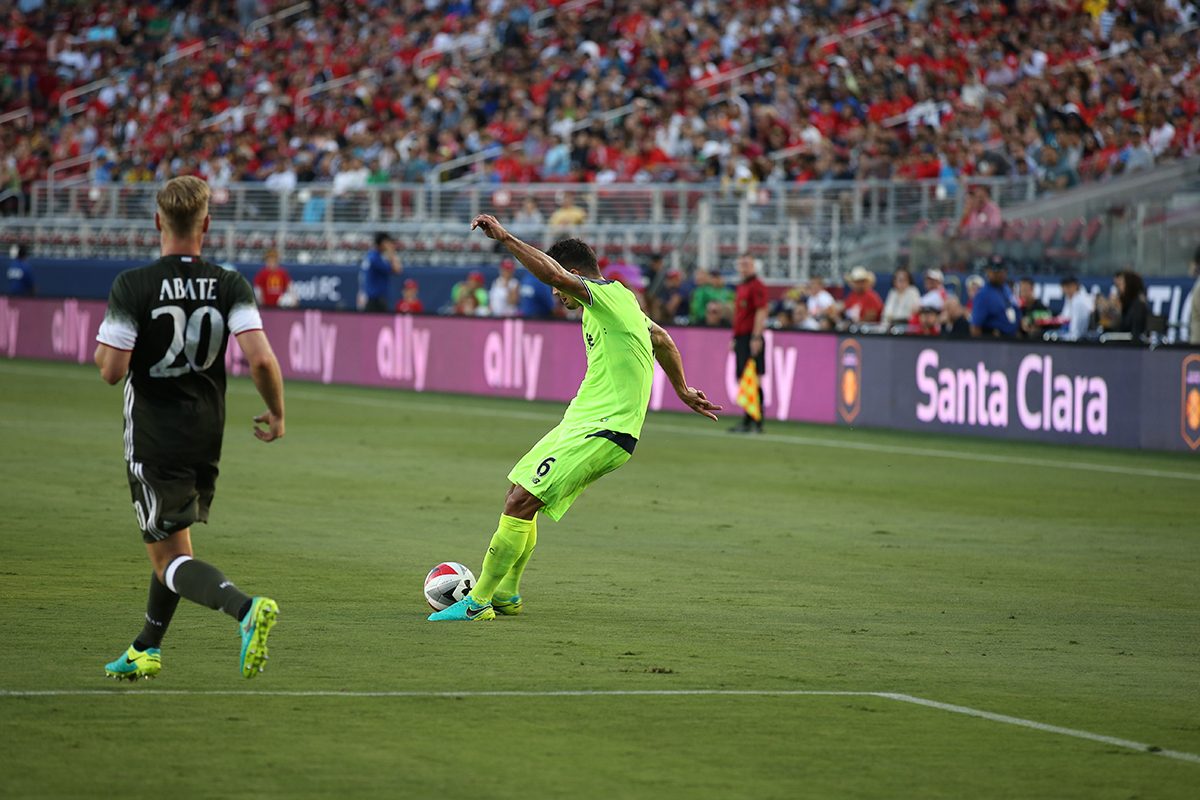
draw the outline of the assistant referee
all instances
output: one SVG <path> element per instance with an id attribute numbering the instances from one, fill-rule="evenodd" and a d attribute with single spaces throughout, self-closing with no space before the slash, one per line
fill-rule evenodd
<path id="1" fill-rule="evenodd" d="M 742 281 L 736 289 L 731 348 L 736 355 L 736 374 L 740 380 L 749 358 L 754 358 L 757 371 L 760 377 L 766 373 L 766 361 L 764 354 L 763 334 L 768 313 L 768 302 L 766 286 L 758 276 L 755 259 L 746 252 L 738 256 L 736 265 Z M 763 428 L 762 421 L 753 419 L 747 411 L 740 423 L 731 428 L 731 432 L 741 433 L 762 432 Z M 759 388 L 759 408 L 762 408 L 763 396 L 761 382 Z"/>

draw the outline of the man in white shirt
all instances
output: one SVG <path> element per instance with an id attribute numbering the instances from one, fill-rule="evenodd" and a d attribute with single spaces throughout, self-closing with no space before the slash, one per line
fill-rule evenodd
<path id="1" fill-rule="evenodd" d="M 344 164 L 333 177 L 333 196 L 341 196 L 352 190 L 365 189 L 370 173 L 360 159 L 352 156 L 346 159 Z"/>
<path id="2" fill-rule="evenodd" d="M 264 185 L 269 190 L 281 194 L 289 193 L 297 187 L 297 176 L 290 161 L 282 158 L 276 164 L 273 172 L 265 178 Z"/>
<path id="3" fill-rule="evenodd" d="M 940 269 L 933 268 L 926 270 L 924 277 L 925 292 L 921 297 L 919 307 L 935 308 L 939 310 L 943 308 L 947 293 L 944 286 L 944 275 Z"/>
<path id="4" fill-rule="evenodd" d="M 1147 143 L 1156 159 L 1162 157 L 1170 146 L 1175 136 L 1176 129 L 1169 121 L 1163 111 L 1157 109 L 1151 116 L 1151 127 L 1147 139 Z"/>
<path id="5" fill-rule="evenodd" d="M 825 316 L 835 302 L 833 296 L 825 289 L 823 280 L 819 277 L 811 277 L 806 292 L 806 303 L 809 317 L 819 321 L 821 317 Z"/>
<path id="6" fill-rule="evenodd" d="M 1060 282 L 1064 297 L 1064 304 L 1059 316 L 1068 322 L 1061 331 L 1061 338 L 1069 340 L 1076 340 L 1082 337 L 1088 331 L 1093 308 L 1087 293 L 1081 291 L 1078 279 L 1073 276 L 1065 276 Z"/>
<path id="7" fill-rule="evenodd" d="M 489 290 L 488 305 L 490 315 L 496 317 L 517 317 L 520 283 L 515 277 L 515 261 L 508 257 L 501 262 L 499 274 L 492 284 Z"/>

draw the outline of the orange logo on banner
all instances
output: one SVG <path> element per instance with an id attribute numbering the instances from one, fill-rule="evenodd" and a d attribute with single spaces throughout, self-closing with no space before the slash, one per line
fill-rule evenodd
<path id="1" fill-rule="evenodd" d="M 1186 357 L 1182 363 L 1181 392 L 1181 436 L 1191 449 L 1196 450 L 1200 445 L 1200 355 L 1193 354 Z"/>
<path id="2" fill-rule="evenodd" d="M 838 362 L 838 410 L 844 421 L 850 424 L 856 418 L 861 408 L 862 364 L 861 346 L 854 340 L 845 340 L 839 345 Z"/>

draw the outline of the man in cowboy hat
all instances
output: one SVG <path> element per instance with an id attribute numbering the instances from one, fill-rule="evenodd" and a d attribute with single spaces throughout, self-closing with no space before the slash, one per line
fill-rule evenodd
<path id="1" fill-rule="evenodd" d="M 884 305 L 882 298 L 873 288 L 876 278 L 874 273 L 862 266 L 855 266 L 846 276 L 846 281 L 850 288 L 842 303 L 842 317 L 854 323 L 876 323 L 880 321 Z"/>

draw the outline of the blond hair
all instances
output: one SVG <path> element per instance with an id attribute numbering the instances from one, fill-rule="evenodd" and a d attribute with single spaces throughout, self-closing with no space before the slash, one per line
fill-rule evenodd
<path id="1" fill-rule="evenodd" d="M 182 176 L 170 180 L 157 194 L 157 206 L 162 227 L 176 236 L 190 236 L 198 232 L 207 214 L 211 190 L 206 182 L 194 176 Z"/>

